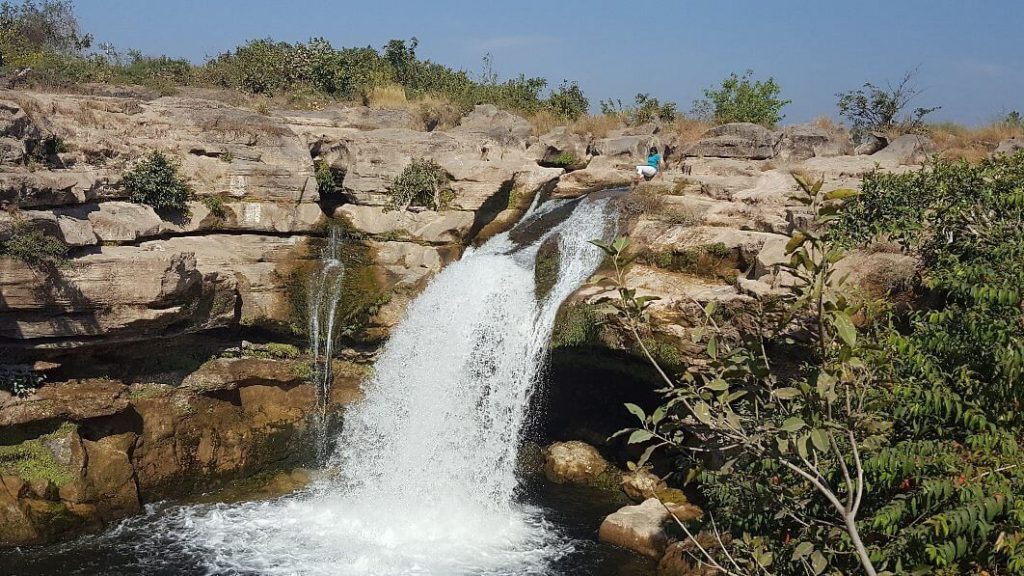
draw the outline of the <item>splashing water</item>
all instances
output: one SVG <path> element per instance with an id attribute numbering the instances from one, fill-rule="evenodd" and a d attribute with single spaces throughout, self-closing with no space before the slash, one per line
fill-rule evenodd
<path id="1" fill-rule="evenodd" d="M 598 267 L 603 254 L 587 241 L 613 235 L 610 201 L 583 199 L 568 218 L 525 247 L 514 245 L 507 234 L 499 235 L 442 271 L 412 304 L 385 347 L 365 388 L 365 400 L 349 409 L 325 478 L 301 493 L 273 501 L 174 508 L 164 513 L 159 546 L 163 553 L 200 558 L 207 573 L 333 576 L 452 575 L 530 575 L 550 573 L 551 563 L 573 551 L 573 543 L 559 536 L 537 509 L 517 503 L 515 463 L 526 414 L 560 304 Z M 560 271 L 556 283 L 541 302 L 534 295 L 534 261 L 541 242 L 558 233 Z M 556 204 L 548 202 L 523 221 L 535 219 Z"/>
<path id="2" fill-rule="evenodd" d="M 332 376 L 331 362 L 335 340 L 335 323 L 337 310 L 345 275 L 345 267 L 341 259 L 342 231 L 335 227 L 331 229 L 325 246 L 321 255 L 321 270 L 310 282 L 308 289 L 308 326 L 311 360 L 311 378 L 316 387 L 316 403 L 314 429 L 317 439 L 317 451 L 318 461 L 322 462 L 327 458 L 329 447 L 327 412 Z"/>

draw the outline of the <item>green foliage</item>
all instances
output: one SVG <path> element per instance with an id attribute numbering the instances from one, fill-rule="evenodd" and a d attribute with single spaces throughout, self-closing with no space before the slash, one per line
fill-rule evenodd
<path id="1" fill-rule="evenodd" d="M 719 87 L 704 89 L 705 98 L 694 103 L 693 115 L 721 124 L 736 122 L 747 122 L 759 124 L 771 128 L 784 117 L 780 111 L 792 101 L 780 99 L 781 88 L 771 76 L 767 81 L 752 80 L 753 70 L 748 70 L 741 76 L 734 73 L 722 81 Z"/>
<path id="2" fill-rule="evenodd" d="M 581 347 L 597 343 L 600 330 L 599 316 L 594 307 L 584 302 L 573 302 L 562 307 L 557 314 L 551 340 L 551 348 L 566 348 Z"/>
<path id="3" fill-rule="evenodd" d="M 867 134 L 874 131 L 882 132 L 891 135 L 899 135 L 918 131 L 924 127 L 923 118 L 940 107 L 919 107 L 909 114 L 905 114 L 906 107 L 922 92 L 913 85 L 916 69 L 907 72 L 897 85 L 888 84 L 885 88 L 866 82 L 862 88 L 838 94 L 838 106 L 841 116 L 851 122 L 852 134 L 855 141 L 859 141 Z"/>
<path id="4" fill-rule="evenodd" d="M 223 219 L 226 217 L 227 213 L 225 206 L 225 202 L 223 198 L 219 196 L 208 195 L 202 197 L 201 201 L 214 217 L 218 219 Z"/>
<path id="5" fill-rule="evenodd" d="M 42 480 L 50 481 L 58 487 L 65 485 L 74 479 L 73 471 L 57 461 L 48 443 L 53 440 L 63 439 L 74 430 L 74 425 L 65 423 L 56 430 L 40 437 L 14 442 L 7 438 L 0 437 L 0 474 L 19 476 L 27 482 Z"/>
<path id="6" fill-rule="evenodd" d="M 91 46 L 92 36 L 81 34 L 73 10 L 73 3 L 69 0 L 43 0 L 39 2 L 26 0 L 17 4 L 6 2 L 0 3 L 0 65 L 11 68 L 29 67 L 46 53 L 63 54 L 73 54 Z"/>
<path id="7" fill-rule="evenodd" d="M 550 165 L 554 167 L 559 167 L 569 169 L 573 168 L 579 165 L 580 161 L 576 156 L 569 152 L 563 151 L 550 162 Z"/>
<path id="8" fill-rule="evenodd" d="M 773 315 L 783 319 L 767 342 L 754 333 L 749 342 L 738 346 L 719 337 L 714 306 L 705 309 L 706 322 L 692 336 L 706 345 L 708 364 L 676 381 L 666 376 L 666 404 L 649 415 L 630 407 L 642 422 L 640 428 L 623 431 L 648 446 L 638 466 L 657 448 L 677 451 L 684 463 L 678 477 L 699 481 L 715 523 L 702 528 L 727 532 L 734 538 L 728 549 L 738 564 L 770 561 L 772 573 L 974 573 L 981 567 L 995 574 L 1024 574 L 1024 483 L 1022 362 L 1024 346 L 1024 307 L 1019 286 L 1024 258 L 1024 154 L 988 160 L 979 165 L 941 163 L 906 176 L 869 175 L 861 193 L 845 190 L 823 193 L 820 183 L 798 179 L 816 223 L 812 230 L 794 232 L 786 250 L 791 260 L 783 267 L 798 280 L 788 300 Z M 882 306 L 861 307 L 844 298 L 834 266 L 847 246 L 865 243 L 879 235 L 900 239 L 906 251 L 919 257 L 931 307 L 900 315 Z M 618 285 L 617 318 L 628 327 L 642 324 L 649 301 Z M 763 351 L 779 347 L 805 360 L 798 369 L 778 370 Z M 733 573 L 745 573 L 726 556 L 712 553 L 705 561 L 729 564 Z M 793 342 L 793 334 L 810 332 L 810 341 Z M 759 549 L 735 542 L 759 538 Z M 617 259 L 626 246 L 606 246 Z"/>
<path id="9" fill-rule="evenodd" d="M 338 192 L 338 185 L 333 172 L 328 164 L 322 160 L 315 161 L 315 177 L 318 187 L 318 191 L 321 197 L 330 197 Z"/>
<path id="10" fill-rule="evenodd" d="M 43 375 L 33 370 L 30 366 L 24 365 L 14 365 L 12 366 L 0 366 L 0 391 L 5 391 L 17 397 L 25 397 L 31 395 L 41 386 L 45 379 Z"/>
<path id="11" fill-rule="evenodd" d="M 563 81 L 558 90 L 551 93 L 547 101 L 547 106 L 552 112 L 557 117 L 568 120 L 575 120 L 587 114 L 590 103 L 576 82 Z"/>
<path id="12" fill-rule="evenodd" d="M 129 169 L 125 171 L 122 177 L 122 183 L 132 202 L 150 205 L 158 211 L 168 210 L 184 214 L 188 213 L 188 202 L 192 197 L 192 190 L 179 174 L 179 164 L 173 159 L 159 151 L 154 150 L 139 160 Z"/>
<path id="13" fill-rule="evenodd" d="M 1003 120 L 1003 124 L 1011 128 L 1015 129 L 1019 129 L 1024 128 L 1024 117 L 1022 117 L 1021 113 L 1017 111 L 1010 111 Z"/>
<path id="14" fill-rule="evenodd" d="M 677 105 L 673 102 L 662 102 L 646 93 L 640 93 L 635 96 L 633 106 L 624 105 L 622 101 L 609 99 L 600 102 L 601 112 L 606 115 L 620 117 L 627 125 L 636 126 L 655 121 L 672 121 L 678 116 Z"/>
<path id="15" fill-rule="evenodd" d="M 424 207 L 433 210 L 443 210 L 455 195 L 449 186 L 449 176 L 439 164 L 432 160 L 419 158 L 413 160 L 394 180 L 391 184 L 388 191 L 389 197 L 387 210 L 405 210 L 412 206 Z"/>
<path id="16" fill-rule="evenodd" d="M 0 258 L 4 257 L 16 259 L 34 268 L 41 268 L 64 267 L 68 262 L 67 253 L 69 248 L 62 240 L 39 229 L 20 219 L 16 219 L 10 229 L 6 234 L 7 238 L 0 241 Z"/>

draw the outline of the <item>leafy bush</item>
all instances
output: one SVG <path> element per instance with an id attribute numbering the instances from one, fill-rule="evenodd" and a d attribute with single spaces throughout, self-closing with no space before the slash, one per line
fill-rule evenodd
<path id="1" fill-rule="evenodd" d="M 677 105 L 673 102 L 662 102 L 646 93 L 640 93 L 635 96 L 633 105 L 624 105 L 621 100 L 607 100 L 599 102 L 603 115 L 619 117 L 627 124 L 631 126 L 637 126 L 657 120 L 668 122 L 674 120 L 677 116 Z"/>
<path id="2" fill-rule="evenodd" d="M 712 535 L 723 534 L 729 556 L 716 547 L 700 552 L 700 559 L 711 566 L 731 566 L 731 573 L 770 572 L 775 574 L 838 573 L 974 573 L 981 567 L 992 574 L 1024 574 L 1024 450 L 1024 420 L 1019 409 L 1024 395 L 1024 295 L 1018 286 L 1024 267 L 1024 155 L 971 164 L 941 162 L 921 172 L 897 176 L 869 175 L 862 193 L 845 190 L 822 193 L 821 183 L 799 180 L 819 230 L 836 221 L 835 229 L 823 235 L 807 230 L 795 231 L 785 250 L 792 260 L 781 266 L 797 280 L 776 316 L 784 319 L 766 340 L 759 329 L 740 345 L 718 332 L 713 302 L 704 309 L 705 321 L 693 331 L 693 339 L 706 344 L 707 364 L 683 373 L 678 382 L 664 372 L 666 404 L 650 414 L 629 405 L 642 424 L 629 432 L 629 442 L 649 445 L 635 466 L 643 465 L 655 449 L 671 449 L 682 458 L 676 478 L 698 481 L 708 500 L 707 517 L 700 525 L 679 525 L 691 540 L 700 528 Z M 903 315 L 882 305 L 862 306 L 845 297 L 833 264 L 843 256 L 843 246 L 860 244 L 888 231 L 901 238 L 906 250 L 920 259 L 930 307 Z M 612 300 L 619 322 L 630 330 L 651 362 L 657 361 L 638 333 L 651 300 L 623 287 L 621 262 L 625 241 L 603 246 L 616 264 L 619 297 Z M 801 357 L 800 365 L 783 367 L 765 351 L 776 349 L 786 358 Z M 902 205 L 914 189 L 921 198 L 908 207 Z"/>
<path id="3" fill-rule="evenodd" d="M 214 196 L 208 195 L 202 197 L 201 202 L 210 212 L 216 219 L 224 219 L 227 214 L 225 206 L 225 202 L 223 198 L 219 196 Z"/>
<path id="4" fill-rule="evenodd" d="M 866 82 L 862 88 L 838 94 L 838 106 L 841 116 L 851 122 L 854 141 L 860 141 L 868 133 L 876 131 L 895 136 L 915 132 L 923 128 L 923 118 L 940 107 L 919 107 L 909 114 L 905 113 L 907 105 L 922 92 L 913 85 L 916 69 L 907 72 L 897 85 L 888 84 L 885 88 Z"/>
<path id="5" fill-rule="evenodd" d="M 709 88 L 704 91 L 705 98 L 695 102 L 693 112 L 695 116 L 720 123 L 745 122 L 760 124 L 770 128 L 779 122 L 784 116 L 780 111 L 792 101 L 780 99 L 781 88 L 771 76 L 767 81 L 752 80 L 753 70 L 748 70 L 740 77 L 734 72 L 716 88 Z"/>
<path id="6" fill-rule="evenodd" d="M 0 3 L 0 65 L 12 68 L 26 67 L 43 58 L 46 53 L 61 54 L 75 54 L 91 45 L 92 39 L 90 35 L 81 33 L 73 11 L 73 3 L 69 0 L 43 0 L 39 2 L 27 0 L 18 4 L 7 2 Z"/>
<path id="7" fill-rule="evenodd" d="M 315 163 L 315 178 L 317 182 L 319 194 L 323 197 L 332 195 L 337 193 L 338 189 L 338 184 L 330 167 L 324 160 L 317 160 Z"/>
<path id="8" fill-rule="evenodd" d="M 123 186 L 128 193 L 130 201 L 149 205 L 158 210 L 170 210 L 184 214 L 188 213 L 188 202 L 192 196 L 192 191 L 179 174 L 179 166 L 176 161 L 159 151 L 152 151 L 134 164 L 132 168 L 124 172 L 122 179 Z"/>
<path id="9" fill-rule="evenodd" d="M 0 391 L 5 391 L 17 397 L 25 397 L 34 393 L 43 383 L 45 379 L 43 375 L 34 371 L 30 366 L 18 365 L 13 366 L 0 366 Z"/>
<path id="10" fill-rule="evenodd" d="M 61 240 L 37 228 L 22 220 L 15 220 L 12 227 L 8 232 L 6 240 L 0 240 L 0 257 L 6 257 L 16 259 L 34 268 L 55 267 L 61 267 L 67 264 L 67 258 L 68 246 Z"/>
<path id="11" fill-rule="evenodd" d="M 586 98 L 576 82 L 563 81 L 557 91 L 553 91 L 549 96 L 547 102 L 547 107 L 557 116 L 563 119 L 571 120 L 575 120 L 587 114 L 590 104 L 588 99 Z"/>
<path id="12" fill-rule="evenodd" d="M 389 197 L 387 209 L 404 211 L 411 206 L 425 207 L 432 210 L 443 210 L 447 205 L 454 195 L 448 184 L 449 176 L 439 164 L 432 160 L 419 158 L 413 160 L 399 175 L 391 184 L 388 191 Z"/>

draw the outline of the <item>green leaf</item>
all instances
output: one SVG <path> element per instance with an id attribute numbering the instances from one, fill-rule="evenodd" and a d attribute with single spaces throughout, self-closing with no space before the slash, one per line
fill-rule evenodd
<path id="1" fill-rule="evenodd" d="M 787 400 L 795 398 L 801 396 L 802 392 L 798 389 L 794 387 L 785 387 L 774 390 L 773 394 L 778 398 L 782 400 Z"/>
<path id="2" fill-rule="evenodd" d="M 628 237 L 624 236 L 620 236 L 612 243 L 611 248 L 620 253 L 629 245 L 629 241 Z"/>
<path id="3" fill-rule="evenodd" d="M 791 417 L 784 421 L 779 430 L 786 432 L 790 432 L 790 433 L 798 431 L 805 427 L 805 423 L 804 420 L 798 417 Z"/>
<path id="4" fill-rule="evenodd" d="M 707 346 L 707 352 L 709 356 L 713 359 L 717 359 L 718 346 L 717 345 L 717 339 L 714 335 L 709 338 Z"/>
<path id="5" fill-rule="evenodd" d="M 799 436 L 796 442 L 798 454 L 803 458 L 808 458 L 809 454 L 808 448 L 808 444 L 809 434 L 804 434 Z"/>
<path id="6" fill-rule="evenodd" d="M 642 422 L 646 420 L 646 416 L 642 408 L 634 404 L 630 403 L 626 403 L 625 406 L 627 410 L 638 418 Z"/>
<path id="7" fill-rule="evenodd" d="M 823 429 L 812 429 L 810 436 L 813 445 L 818 451 L 824 452 L 828 450 L 829 446 L 828 435 Z"/>
<path id="8" fill-rule="evenodd" d="M 828 192 L 824 195 L 825 200 L 841 200 L 856 196 L 857 196 L 861 193 L 857 190 L 853 189 L 839 189 Z"/>
<path id="9" fill-rule="evenodd" d="M 639 443 L 644 442 L 653 438 L 653 434 L 646 430 L 635 430 L 628 439 L 627 444 L 635 444 Z"/>
<path id="10" fill-rule="evenodd" d="M 797 544 L 794 550 L 792 558 L 793 561 L 797 561 L 806 556 L 810 554 L 814 549 L 814 547 L 812 543 L 804 541 Z"/>
<path id="11" fill-rule="evenodd" d="M 811 557 L 811 565 L 815 575 L 819 575 L 825 570 L 828 565 L 828 561 L 822 553 L 816 550 Z"/>
<path id="12" fill-rule="evenodd" d="M 724 380 L 720 378 L 716 378 L 716 379 L 710 382 L 707 386 L 710 390 L 718 392 L 724 391 L 729 389 L 729 384 Z"/>
<path id="13" fill-rule="evenodd" d="M 652 444 L 642 453 L 640 458 L 636 464 L 637 467 L 641 467 L 645 465 L 649 460 L 653 453 L 659 446 L 659 444 Z"/>
<path id="14" fill-rule="evenodd" d="M 659 406 L 654 412 L 651 417 L 652 423 L 656 425 L 663 420 L 666 413 L 666 410 L 664 406 Z"/>
<path id="15" fill-rule="evenodd" d="M 790 239 L 785 246 L 785 254 L 791 254 L 798 248 L 807 240 L 807 236 L 803 232 L 797 231 L 793 235 Z"/>
<path id="16" fill-rule="evenodd" d="M 704 308 L 704 312 L 707 317 L 712 317 L 717 308 L 717 300 L 711 300 L 706 304 Z"/>
<path id="17" fill-rule="evenodd" d="M 853 347 L 856 343 L 857 335 L 857 331 L 850 317 L 844 312 L 836 312 L 833 317 L 833 324 L 837 331 L 839 336 L 846 345 Z"/>
<path id="18" fill-rule="evenodd" d="M 709 407 L 706 403 L 701 401 L 694 405 L 694 414 L 700 422 L 706 424 L 710 424 L 712 420 Z"/>

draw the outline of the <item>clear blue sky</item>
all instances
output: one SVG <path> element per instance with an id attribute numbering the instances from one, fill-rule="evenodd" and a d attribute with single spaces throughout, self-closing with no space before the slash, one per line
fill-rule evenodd
<path id="1" fill-rule="evenodd" d="M 636 2 L 563 0 L 498 2 L 491 0 L 385 0 L 352 2 L 248 0 L 77 0 L 76 6 L 83 29 L 121 49 L 136 48 L 148 54 L 168 54 L 200 61 L 252 38 L 267 37 L 293 42 L 323 35 L 336 46 L 382 46 L 388 39 L 416 37 L 420 40 L 419 56 L 477 73 L 484 53 L 492 53 L 496 71 L 503 77 L 520 73 L 547 78 L 552 86 L 564 79 L 578 80 L 593 104 L 604 98 L 631 99 L 638 91 L 678 102 L 683 111 L 709 86 L 731 72 L 752 69 L 762 78 L 773 74 L 792 103 L 785 111 L 787 123 L 835 114 L 835 93 L 872 81 L 898 80 L 907 69 L 920 66 L 918 84 L 926 91 L 915 104 L 944 106 L 934 117 L 974 124 L 988 122 L 1012 110 L 1024 111 L 1024 1 L 1020 0 L 673 0 Z"/>

